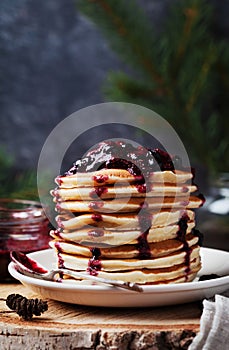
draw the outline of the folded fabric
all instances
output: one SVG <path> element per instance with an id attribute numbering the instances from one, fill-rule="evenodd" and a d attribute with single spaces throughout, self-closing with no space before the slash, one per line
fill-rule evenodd
<path id="1" fill-rule="evenodd" d="M 203 311 L 200 322 L 200 331 L 194 339 L 190 346 L 189 346 L 188 350 L 208 350 L 225 349 L 225 344 L 229 344 L 229 298 L 226 296 L 229 296 L 229 290 L 223 295 L 215 295 L 215 301 L 203 300 Z"/>

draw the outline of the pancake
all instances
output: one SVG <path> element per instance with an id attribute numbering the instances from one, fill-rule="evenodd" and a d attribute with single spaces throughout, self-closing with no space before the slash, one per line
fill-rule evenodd
<path id="1" fill-rule="evenodd" d="M 147 197 L 160 197 L 183 196 L 189 194 L 196 191 L 197 187 L 194 185 L 177 186 L 173 184 L 164 184 L 158 183 L 151 186 L 149 190 L 146 190 L 145 184 L 141 184 L 125 186 L 112 186 L 90 187 L 68 188 L 56 189 L 50 193 L 57 198 L 57 202 L 59 198 L 60 201 L 73 200 L 88 200 L 101 198 L 102 199 L 124 198 L 141 197 L 145 198 L 147 192 Z"/>
<path id="2" fill-rule="evenodd" d="M 88 187 L 103 186 L 109 184 L 109 185 L 116 184 L 121 184 L 129 182 L 131 184 L 135 183 L 137 177 L 130 174 L 127 170 L 119 169 L 104 169 L 88 173 L 78 173 L 74 175 L 64 176 L 58 176 L 55 180 L 56 184 L 61 188 L 71 188 L 87 186 Z M 149 183 L 173 183 L 178 184 L 185 183 L 192 179 L 193 175 L 188 172 L 176 170 L 176 172 L 169 171 L 165 171 L 161 172 L 159 171 L 151 173 L 148 179 Z"/>
<path id="3" fill-rule="evenodd" d="M 113 200 L 105 200 L 85 201 L 71 201 L 57 202 L 56 207 L 57 212 L 66 211 L 70 211 L 74 213 L 84 213 L 89 212 L 89 213 L 97 211 L 102 213 L 111 212 L 125 212 L 130 213 L 139 211 L 144 203 L 147 204 L 148 210 L 165 209 L 175 209 L 184 208 L 188 209 L 199 208 L 202 204 L 202 200 L 195 196 L 184 196 L 180 197 L 169 197 L 159 198 L 161 197 L 153 198 L 148 198 L 148 197 L 144 199 L 140 198 L 132 198 L 128 200 L 122 198 Z"/>
<path id="4" fill-rule="evenodd" d="M 181 273 L 181 277 L 166 279 L 158 281 L 150 282 L 143 283 L 137 282 L 138 284 L 147 285 L 174 284 L 189 282 L 194 280 L 201 265 L 199 264 L 193 271 L 185 275 L 182 275 Z M 63 275 L 62 283 L 66 285 L 74 283 L 74 284 L 79 286 L 92 285 L 94 284 L 94 282 L 84 279 L 82 280 L 70 277 L 66 275 L 64 277 Z M 100 285 L 104 285 L 102 283 L 96 282 L 96 284 Z M 128 282 L 128 281 L 129 280 L 125 281 Z"/>
<path id="5" fill-rule="evenodd" d="M 82 245 L 91 246 L 101 247 L 104 245 L 108 245 L 113 246 L 128 244 L 137 244 L 137 240 L 142 234 L 141 230 L 128 231 L 128 230 L 123 231 L 113 230 L 106 230 L 99 228 L 93 228 L 85 229 L 83 228 L 75 231 L 59 230 L 51 230 L 50 233 L 51 236 L 56 239 L 60 239 L 64 240 L 68 242 L 79 243 Z M 150 228 L 148 232 L 147 239 L 148 243 L 157 242 L 162 242 L 169 239 L 173 239 L 177 237 L 177 233 L 180 227 L 176 224 L 162 227 L 156 227 Z M 187 223 L 187 227 L 186 234 L 189 234 L 195 225 L 194 221 Z"/>
<path id="6" fill-rule="evenodd" d="M 84 214 L 73 217 L 69 216 L 68 214 L 64 215 L 58 215 L 57 220 L 58 226 L 63 229 L 72 230 L 81 228 L 87 225 L 95 226 L 104 228 L 104 229 L 112 227 L 113 228 L 118 228 L 122 230 L 130 229 L 139 229 L 140 227 L 141 214 L 98 214 L 94 213 L 92 214 Z M 150 213 L 149 221 L 151 222 L 146 224 L 147 228 L 154 227 L 169 225 L 177 223 L 184 213 L 183 210 L 171 211 L 161 210 L 162 211 Z M 185 212 L 189 219 L 189 220 L 193 221 L 195 216 L 194 212 L 190 210 L 185 211 Z"/>
<path id="7" fill-rule="evenodd" d="M 101 271 L 106 271 L 110 272 L 117 271 L 126 271 L 140 269 L 156 269 L 174 266 L 184 264 L 185 257 L 186 253 L 183 251 L 179 251 L 181 252 L 170 253 L 165 256 L 151 259 L 132 259 L 128 258 L 124 259 L 104 259 L 100 258 Z M 59 253 L 63 266 L 72 270 L 80 271 L 87 270 L 89 265 L 88 259 L 79 255 L 73 255 L 69 254 Z M 198 258 L 199 251 L 197 247 L 192 249 L 190 256 L 190 260 Z"/>
<path id="8" fill-rule="evenodd" d="M 139 254 L 139 250 L 137 244 L 133 245 L 124 245 L 112 247 L 100 248 L 100 259 L 117 259 L 121 258 L 126 259 L 138 258 Z M 50 242 L 50 246 L 55 249 L 59 252 L 68 254 L 73 255 L 82 256 L 88 258 L 92 258 L 93 256 L 92 250 L 89 247 L 60 240 L 57 240 Z M 183 243 L 175 239 L 171 239 L 161 242 L 153 243 L 149 244 L 149 248 L 151 256 L 153 259 L 167 255 L 183 249 Z M 189 247 L 190 247 L 198 243 L 199 238 L 191 234 L 188 234 L 186 240 Z"/>

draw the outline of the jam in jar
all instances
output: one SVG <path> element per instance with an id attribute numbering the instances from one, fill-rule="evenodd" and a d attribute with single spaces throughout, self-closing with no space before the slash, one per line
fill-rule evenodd
<path id="1" fill-rule="evenodd" d="M 27 200 L 13 199 L 0 199 L 0 282 L 12 281 L 13 279 L 9 274 L 8 269 L 8 265 L 10 261 L 10 251 L 19 251 L 27 253 L 48 248 L 49 239 L 49 221 L 46 216 L 43 207 L 39 202 Z"/>

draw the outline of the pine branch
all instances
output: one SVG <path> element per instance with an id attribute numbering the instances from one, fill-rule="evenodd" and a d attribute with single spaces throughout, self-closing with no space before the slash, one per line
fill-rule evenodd
<path id="1" fill-rule="evenodd" d="M 4 149 L 0 148 L 0 180 L 1 184 L 0 189 L 0 198 L 9 198 L 28 199 L 32 199 L 37 200 L 38 196 L 36 180 L 36 172 L 29 170 L 21 172 L 16 169 L 15 163 L 13 159 Z"/>
<path id="2" fill-rule="evenodd" d="M 158 89 L 157 85 L 153 87 L 153 84 L 149 85 L 138 79 L 131 78 L 131 77 L 124 73 L 120 72 L 119 73 L 115 72 L 115 73 L 111 72 L 108 76 L 108 83 L 104 91 L 106 93 L 112 93 L 112 90 L 115 86 L 117 90 L 121 90 L 119 91 L 124 94 L 128 94 L 132 99 L 138 98 L 151 99 L 153 95 L 156 97 L 160 98 L 163 93 L 164 92 L 159 89 Z"/>
<path id="3" fill-rule="evenodd" d="M 211 10 L 210 6 L 206 5 L 202 0 L 187 0 L 184 2 L 178 2 L 172 7 L 170 15 L 171 21 L 168 21 L 166 28 L 165 34 L 169 41 L 173 43 L 174 50 L 171 56 L 171 61 L 172 65 L 170 68 L 172 75 L 173 79 L 177 80 L 176 79 L 180 69 L 181 69 L 183 63 L 186 59 L 189 52 L 195 48 L 206 34 L 205 29 L 210 19 Z M 194 38 L 196 42 L 192 42 Z"/>
<path id="4" fill-rule="evenodd" d="M 16 172 L 14 168 L 11 168 L 10 170 L 2 181 L 2 186 L 0 190 L 0 197 L 3 198 L 8 198 L 27 199 L 36 200 L 38 199 L 38 195 L 36 181 L 36 173 L 33 171 L 27 171 L 19 172 L 21 173 Z"/>
<path id="5" fill-rule="evenodd" d="M 158 61 L 153 57 L 151 48 L 154 46 L 154 42 L 152 29 L 148 24 L 145 16 L 141 9 L 134 0 L 132 0 L 131 5 L 125 0 L 81 0 L 79 3 L 79 7 L 81 11 L 94 20 L 101 28 L 111 41 L 112 48 L 123 56 L 124 60 L 130 64 L 135 68 L 141 69 L 146 78 L 150 77 L 154 81 L 165 90 L 165 85 L 162 77 L 158 71 L 156 62 Z M 142 28 L 139 34 L 138 28 Z"/>
<path id="6" fill-rule="evenodd" d="M 187 102 L 185 108 L 185 109 L 189 114 L 191 112 L 194 105 L 198 98 L 201 94 L 202 89 L 204 86 L 208 78 L 209 73 L 212 67 L 215 63 L 217 58 L 217 49 L 213 44 L 206 53 L 205 61 L 203 63 L 197 78 L 190 94 L 189 100 Z"/>

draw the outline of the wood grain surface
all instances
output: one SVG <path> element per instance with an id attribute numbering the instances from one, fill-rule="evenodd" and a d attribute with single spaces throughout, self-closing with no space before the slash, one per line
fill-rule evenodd
<path id="1" fill-rule="evenodd" d="M 166 307 L 135 309 L 128 308 L 128 309 L 119 308 L 113 309 L 82 306 L 63 303 L 54 301 L 49 299 L 48 302 L 49 309 L 42 316 L 33 318 L 32 321 L 23 321 L 16 313 L 4 313 L 9 310 L 4 301 L 0 301 L 0 350 L 9 350 L 43 350 L 49 349 L 62 350 L 66 349 L 79 350 L 89 349 L 102 350 L 109 349 L 114 350 L 137 349 L 141 350 L 160 349 L 164 350 L 169 349 L 187 349 L 193 338 L 199 330 L 199 324 L 201 312 L 200 303 L 193 303 Z M 6 298 L 8 294 L 14 293 L 18 293 L 29 298 L 39 297 L 39 296 L 20 284 L 0 284 L 0 298 Z"/>

